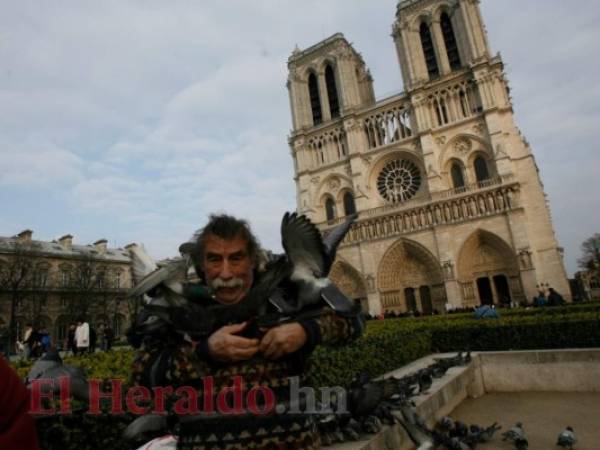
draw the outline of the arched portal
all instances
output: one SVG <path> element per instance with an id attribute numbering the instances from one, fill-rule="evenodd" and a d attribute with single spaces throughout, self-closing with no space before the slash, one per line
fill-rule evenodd
<path id="1" fill-rule="evenodd" d="M 367 292 L 366 285 L 360 273 L 354 267 L 347 263 L 342 261 L 336 261 L 330 272 L 329 277 L 348 298 L 360 303 L 361 308 L 364 312 L 368 312 Z"/>
<path id="2" fill-rule="evenodd" d="M 383 310 L 391 310 L 405 312 L 415 308 L 421 312 L 430 314 L 433 310 L 442 311 L 446 300 L 446 296 L 441 267 L 436 258 L 422 245 L 406 239 L 400 239 L 390 247 L 380 262 L 378 272 L 378 286 L 381 296 Z"/>
<path id="3" fill-rule="evenodd" d="M 511 247 L 500 237 L 490 232 L 483 230 L 477 230 L 466 240 L 460 251 L 457 265 L 459 282 L 462 288 L 464 306 L 476 306 L 482 304 L 508 304 L 513 301 L 519 302 L 523 300 L 523 294 L 517 257 Z"/>

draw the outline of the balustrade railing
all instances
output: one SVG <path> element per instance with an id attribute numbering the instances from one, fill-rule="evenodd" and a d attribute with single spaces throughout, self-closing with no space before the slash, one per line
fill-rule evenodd
<path id="1" fill-rule="evenodd" d="M 352 227 L 344 240 L 344 244 L 370 240 L 408 233 L 441 225 L 456 223 L 502 213 L 518 207 L 519 184 L 515 183 L 493 187 L 482 188 L 478 191 L 471 191 L 462 195 L 442 200 L 433 201 L 421 206 L 405 208 L 397 211 L 378 211 L 379 215 L 374 217 L 369 217 L 369 213 L 373 211 L 360 212 L 359 219 Z M 336 224 L 331 221 L 326 224 L 331 226 Z M 345 219 L 338 218 L 337 223 Z"/>
<path id="2" fill-rule="evenodd" d="M 429 93 L 422 102 L 426 109 L 430 128 L 438 128 L 465 119 L 469 118 L 481 112 L 482 108 L 481 102 L 475 81 L 471 79 L 465 79 L 437 89 Z"/>
<path id="3" fill-rule="evenodd" d="M 371 149 L 403 140 L 412 137 L 411 110 L 409 102 L 405 98 L 401 97 L 399 101 L 395 101 L 384 106 L 380 106 L 373 110 L 366 111 L 362 119 L 363 129 L 369 149 Z"/>
<path id="4" fill-rule="evenodd" d="M 307 141 L 307 145 L 310 151 L 310 167 L 314 168 L 339 161 L 346 157 L 348 153 L 345 132 L 341 126 L 335 126 L 311 137 Z"/>

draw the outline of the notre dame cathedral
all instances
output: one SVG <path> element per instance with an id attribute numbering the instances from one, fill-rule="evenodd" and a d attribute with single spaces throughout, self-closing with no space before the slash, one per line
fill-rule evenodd
<path id="1" fill-rule="evenodd" d="M 360 300 L 369 312 L 418 310 L 426 314 L 447 308 L 530 301 L 540 286 L 551 286 L 569 299 L 569 289 L 560 248 L 555 237 L 549 208 L 531 149 L 515 124 L 509 90 L 500 56 L 492 55 L 477 0 L 400 0 L 392 28 L 405 91 L 387 98 L 375 100 L 372 76 L 361 57 L 340 32 L 304 50 L 295 49 L 287 62 L 293 127 L 289 140 L 294 164 L 298 212 L 307 215 L 325 232 L 355 212 L 359 216 L 341 247 L 331 276 L 349 296 Z"/>

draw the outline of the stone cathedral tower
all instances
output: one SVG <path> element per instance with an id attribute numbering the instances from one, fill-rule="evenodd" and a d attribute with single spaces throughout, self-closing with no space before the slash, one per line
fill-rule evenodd
<path id="1" fill-rule="evenodd" d="M 324 232 L 355 211 L 359 217 L 344 242 L 331 275 L 348 295 L 361 301 L 371 313 L 392 310 L 443 311 L 446 302 L 456 307 L 529 300 L 537 293 L 537 285 L 550 285 L 569 298 L 569 289 L 560 249 L 557 243 L 548 206 L 532 151 L 515 124 L 509 90 L 500 56 L 491 53 L 477 0 L 400 0 L 392 33 L 404 83 L 404 92 L 376 101 L 370 74 L 358 52 L 338 33 L 304 50 L 296 49 L 289 58 L 289 89 L 293 126 L 289 141 L 294 164 L 298 211 L 309 216 Z"/>

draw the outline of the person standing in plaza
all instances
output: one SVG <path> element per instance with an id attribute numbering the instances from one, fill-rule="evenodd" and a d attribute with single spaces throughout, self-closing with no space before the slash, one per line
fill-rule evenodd
<path id="1" fill-rule="evenodd" d="M 77 348 L 77 353 L 82 354 L 88 352 L 90 345 L 90 330 L 89 325 L 83 318 L 79 318 L 77 327 L 75 330 L 75 344 Z"/>
<path id="2" fill-rule="evenodd" d="M 67 338 L 66 349 L 71 351 L 74 356 L 77 354 L 77 347 L 75 342 L 75 338 L 76 324 L 72 323 L 73 324 L 70 324 L 68 333 Z"/>

